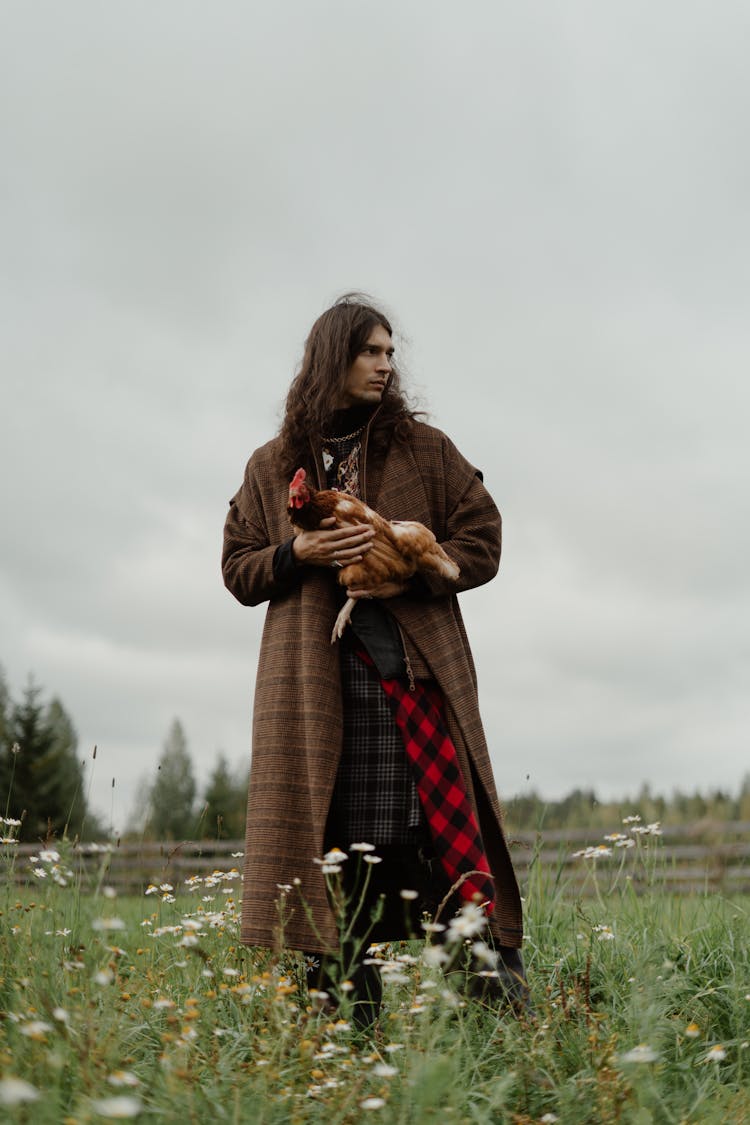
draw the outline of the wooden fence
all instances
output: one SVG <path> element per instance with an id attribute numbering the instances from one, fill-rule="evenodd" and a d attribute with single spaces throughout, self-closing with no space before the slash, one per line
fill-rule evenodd
<path id="1" fill-rule="evenodd" d="M 655 880 L 665 890 L 673 893 L 720 892 L 727 894 L 750 893 L 750 822 L 702 822 L 688 826 L 663 826 L 623 825 L 618 838 L 607 838 L 589 829 L 549 830 L 537 833 L 509 831 L 509 841 L 514 864 L 523 891 L 536 876 L 565 888 L 570 895 L 589 894 L 594 888 L 593 871 L 602 888 L 629 880 L 638 892 Z M 112 885 L 120 894 L 144 894 L 150 884 L 157 888 L 168 883 L 176 894 L 184 890 L 187 880 L 225 873 L 221 883 L 241 896 L 242 841 L 160 842 L 124 841 L 113 844 L 82 844 L 64 847 L 51 843 L 46 850 L 26 844 L 4 846 L 9 862 L 0 863 L 0 882 L 11 878 L 20 885 L 36 885 L 42 878 L 75 879 L 85 892 Z M 34 874 L 34 868 L 46 871 L 43 877 Z M 59 862 L 48 855 L 59 851 Z"/>
<path id="2" fill-rule="evenodd" d="M 623 825 L 616 833 L 595 835 L 590 829 L 563 829 L 532 833 L 511 834 L 509 841 L 515 869 L 522 887 L 527 884 L 536 864 L 543 878 L 564 884 L 571 894 L 594 893 L 594 874 L 602 887 L 629 880 L 638 892 L 655 882 L 667 892 L 684 894 L 708 891 L 730 894 L 750 893 L 750 822 L 713 822 L 705 820 L 691 825 L 669 826 Z"/>

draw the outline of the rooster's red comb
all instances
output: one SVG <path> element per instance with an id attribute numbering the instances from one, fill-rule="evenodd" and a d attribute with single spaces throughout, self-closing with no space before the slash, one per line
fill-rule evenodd
<path id="1" fill-rule="evenodd" d="M 299 487 L 299 485 L 304 483 L 306 479 L 306 472 L 303 468 L 299 468 L 296 472 L 290 484 L 290 491 Z"/>

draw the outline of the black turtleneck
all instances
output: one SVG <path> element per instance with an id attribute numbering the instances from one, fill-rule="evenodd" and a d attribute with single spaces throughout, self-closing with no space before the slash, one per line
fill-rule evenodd
<path id="1" fill-rule="evenodd" d="M 366 425 L 376 408 L 369 404 L 361 404 L 344 409 L 334 411 L 323 427 L 323 437 L 340 437 L 357 431 Z"/>

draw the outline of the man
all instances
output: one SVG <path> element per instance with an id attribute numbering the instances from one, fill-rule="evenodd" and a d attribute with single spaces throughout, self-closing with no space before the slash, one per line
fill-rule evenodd
<path id="1" fill-rule="evenodd" d="M 245 944 L 289 947 L 324 956 L 340 948 L 330 882 L 314 862 L 335 846 L 349 853 L 341 874 L 345 890 L 357 899 L 357 881 L 368 874 L 365 909 L 348 919 L 353 937 L 389 940 L 419 934 L 421 911 L 434 912 L 454 888 L 451 911 L 474 892 L 488 914 L 488 928 L 498 954 L 498 981 L 517 1005 L 525 1005 L 520 899 L 501 825 L 501 814 L 478 708 L 475 670 L 455 594 L 490 581 L 498 569 L 501 537 L 500 516 L 478 473 L 444 434 L 418 420 L 401 391 L 390 324 L 381 310 L 350 294 L 323 313 L 311 329 L 300 370 L 290 386 L 280 433 L 251 456 L 242 486 L 231 502 L 224 535 L 223 574 L 228 589 L 245 606 L 268 602 L 256 684 L 245 862 L 242 939 Z M 338 567 L 367 558 L 372 532 L 367 524 L 343 527 L 330 518 L 319 529 L 292 534 L 287 513 L 289 481 L 300 466 L 316 486 L 354 493 L 389 520 L 417 520 L 429 527 L 460 570 L 457 580 L 432 575 L 345 592 L 358 600 L 342 642 L 330 645 L 331 627 L 344 595 L 336 580 Z M 354 946 L 355 962 L 350 968 L 362 1024 L 377 1012 L 380 985 Z M 426 747 L 408 729 L 404 714 L 415 701 L 431 717 Z M 461 829 L 447 822 L 439 805 L 451 770 L 450 792 L 460 807 Z M 360 842 L 376 846 L 376 856 L 349 849 Z M 437 769 L 438 794 L 428 789 Z M 372 906 L 380 913 L 374 927 L 370 920 Z M 330 968 L 324 983 L 335 984 Z M 361 1014 L 369 998 L 375 1007 Z"/>

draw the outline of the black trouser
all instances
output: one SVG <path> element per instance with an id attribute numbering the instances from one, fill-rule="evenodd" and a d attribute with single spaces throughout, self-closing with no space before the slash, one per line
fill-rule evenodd
<path id="1" fill-rule="evenodd" d="M 339 988 L 343 981 L 349 980 L 348 995 L 353 1004 L 353 1020 L 358 1028 L 366 1028 L 377 1018 L 382 996 L 381 974 L 376 964 L 365 964 L 370 943 L 424 938 L 423 917 L 433 919 L 447 895 L 439 917 L 445 925 L 459 908 L 462 900 L 457 894 L 450 895 L 450 886 L 439 861 L 430 848 L 404 845 L 378 846 L 374 854 L 382 858 L 380 863 L 368 864 L 360 853 L 351 852 L 332 894 L 344 934 L 339 958 L 320 958 L 317 967 L 308 970 L 308 986 L 327 992 L 335 1005 L 345 993 Z M 445 968 L 449 979 L 453 978 L 471 994 L 494 1003 L 508 1003 L 518 1012 L 529 1009 L 528 991 L 521 952 L 514 948 L 494 945 L 491 937 L 486 933 L 479 935 L 499 958 L 493 967 L 461 944 Z M 446 930 L 431 933 L 433 945 L 445 942 Z M 402 898 L 402 890 L 417 892 L 417 897 Z M 480 975 L 495 968 L 496 976 Z"/>

